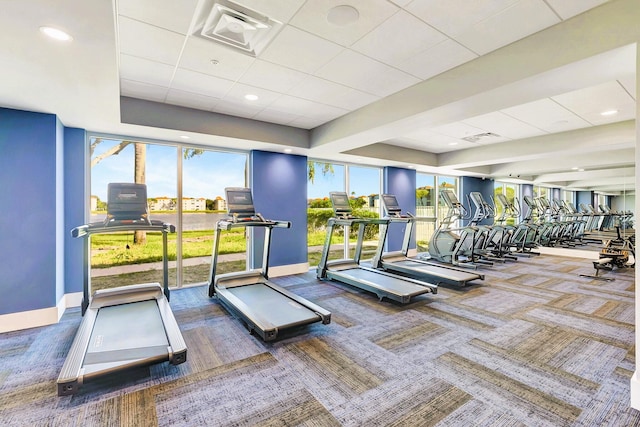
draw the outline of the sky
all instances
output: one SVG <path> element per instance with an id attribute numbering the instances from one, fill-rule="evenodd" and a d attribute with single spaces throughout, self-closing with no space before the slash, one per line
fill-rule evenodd
<path id="1" fill-rule="evenodd" d="M 246 187 L 245 178 L 246 154 L 210 151 L 203 154 L 183 160 L 183 197 L 215 199 L 218 195 L 224 198 L 224 187 Z M 146 180 L 148 197 L 153 198 L 162 196 L 177 197 L 177 148 L 173 146 L 166 146 L 155 144 L 147 144 Z M 91 169 L 91 194 L 97 196 L 103 201 L 107 201 L 107 185 L 111 182 L 134 182 L 134 146 L 129 145 L 117 155 L 108 156 Z M 316 167 L 314 183 L 308 183 L 308 199 L 328 197 L 330 191 L 346 191 L 345 165 L 334 165 L 333 171 L 323 176 L 321 164 Z M 349 166 L 349 186 L 348 193 L 359 196 L 379 193 L 381 186 L 381 172 L 379 168 L 354 166 Z M 93 158 L 120 142 L 105 139 L 96 147 Z M 418 187 L 423 185 L 421 181 L 427 175 L 418 174 Z"/>
<path id="2" fill-rule="evenodd" d="M 203 154 L 189 159 L 183 159 L 183 197 L 205 198 L 214 199 L 218 196 L 224 197 L 224 187 L 242 187 L 246 186 L 244 175 L 247 158 L 245 154 L 208 151 Z M 152 198 L 162 196 L 177 197 L 177 147 L 147 144 L 146 179 L 148 197 Z M 103 201 L 107 201 L 107 187 L 109 182 L 134 182 L 134 145 L 129 145 L 117 155 L 109 156 L 93 167 L 91 173 L 91 194 L 97 196 Z M 96 149 L 93 156 L 98 155 L 119 142 L 104 140 Z"/>

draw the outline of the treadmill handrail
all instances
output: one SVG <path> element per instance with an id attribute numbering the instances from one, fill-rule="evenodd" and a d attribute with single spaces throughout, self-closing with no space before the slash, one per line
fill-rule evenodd
<path id="1" fill-rule="evenodd" d="M 88 237 L 94 234 L 104 234 L 131 231 L 158 231 L 162 232 L 163 247 L 163 281 L 162 285 L 164 294 L 169 301 L 170 295 L 168 276 L 168 233 L 174 233 L 176 230 L 174 225 L 158 220 L 144 221 L 112 220 L 108 222 L 102 221 L 86 224 L 76 227 L 71 230 L 72 237 L 77 238 L 86 237 L 84 251 L 85 261 L 89 266 L 89 254 L 90 250 Z M 88 307 L 90 299 L 89 290 L 89 278 L 87 274 L 84 279 L 83 288 L 83 298 L 81 306 L 81 310 L 83 317 Z"/>
<path id="2" fill-rule="evenodd" d="M 76 227 L 71 230 L 72 237 L 77 238 L 88 236 L 94 234 L 102 234 L 129 231 L 160 231 L 170 233 L 175 233 L 175 226 L 171 224 L 156 220 L 152 220 L 151 224 L 144 222 L 127 222 L 123 221 L 113 222 L 109 225 L 105 225 L 104 221 L 97 222 L 86 224 Z"/>
<path id="3" fill-rule="evenodd" d="M 291 221 L 273 220 L 267 220 L 260 216 L 253 217 L 240 219 L 234 219 L 232 218 L 219 220 L 216 224 L 216 228 L 219 230 L 229 230 L 233 228 L 248 227 L 259 227 L 282 228 L 291 228 Z"/>

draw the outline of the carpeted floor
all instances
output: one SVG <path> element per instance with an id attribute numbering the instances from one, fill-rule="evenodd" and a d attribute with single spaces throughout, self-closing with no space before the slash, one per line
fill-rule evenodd
<path id="1" fill-rule="evenodd" d="M 385 301 L 379 302 L 375 296 L 344 285 L 317 281 L 313 273 L 273 280 L 333 312 L 331 325 L 316 324 L 298 334 L 270 344 L 252 336 L 213 299 L 207 298 L 205 286 L 173 291 L 171 304 L 188 346 L 188 362 L 177 367 L 165 363 L 118 374 L 87 384 L 73 397 L 57 397 L 55 382 L 80 321 L 79 309 L 68 310 L 58 325 L 0 335 L 0 426 L 15 426 L 457 426 L 640 426 L 640 413 L 629 408 L 629 381 L 635 367 L 634 326 L 634 270 L 605 273 L 616 281 L 605 282 L 577 276 L 581 273 L 592 274 L 591 262 L 577 258 L 539 256 L 483 269 L 486 280 L 468 288 L 440 287 L 437 295 L 428 294 L 405 306 Z"/>

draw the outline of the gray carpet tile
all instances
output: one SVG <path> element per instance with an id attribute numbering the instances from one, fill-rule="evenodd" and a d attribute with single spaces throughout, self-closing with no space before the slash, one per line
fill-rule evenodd
<path id="1" fill-rule="evenodd" d="M 314 272 L 272 280 L 332 312 L 331 325 L 316 324 L 284 335 L 278 341 L 266 343 L 252 335 L 213 298 L 208 298 L 206 286 L 174 290 L 170 302 L 188 347 L 187 362 L 178 366 L 162 363 L 121 372 L 85 383 L 75 396 L 57 397 L 55 381 L 81 320 L 79 309 L 69 309 L 57 325 L 0 334 L 0 426 L 497 426 L 640 426 L 640 412 L 629 408 L 629 380 L 635 369 L 635 287 L 633 269 L 604 273 L 616 281 L 606 282 L 578 276 L 593 273 L 590 260 L 543 255 L 481 269 L 486 279 L 468 287 L 441 286 L 437 294 L 422 295 L 406 305 L 379 299 L 374 295 L 346 285 L 317 280 Z"/>

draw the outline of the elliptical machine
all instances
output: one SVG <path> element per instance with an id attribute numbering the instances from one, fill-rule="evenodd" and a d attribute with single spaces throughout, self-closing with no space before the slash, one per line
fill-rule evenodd
<path id="1" fill-rule="evenodd" d="M 479 259 L 475 251 L 476 234 L 479 228 L 472 226 L 467 226 L 459 228 L 452 228 L 452 225 L 459 219 L 466 220 L 471 219 L 470 213 L 457 198 L 451 189 L 445 189 L 440 192 L 441 198 L 447 206 L 448 210 L 446 215 L 441 221 L 431 238 L 428 251 L 431 258 L 441 262 L 463 267 L 477 268 L 477 263 Z"/>

